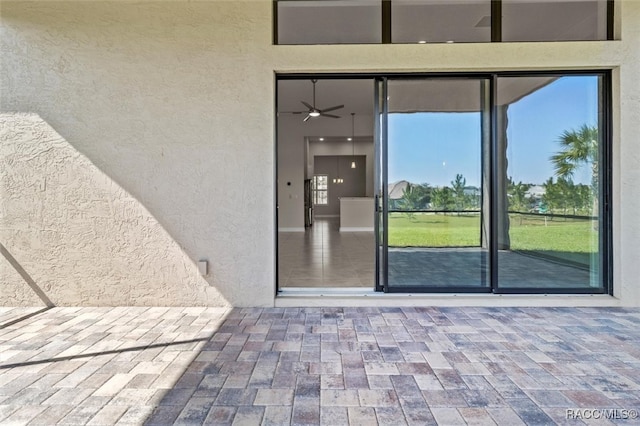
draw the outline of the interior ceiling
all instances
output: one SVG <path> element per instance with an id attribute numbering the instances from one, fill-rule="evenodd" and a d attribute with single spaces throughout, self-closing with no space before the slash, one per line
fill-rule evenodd
<path id="1" fill-rule="evenodd" d="M 330 112 L 339 116 L 347 116 L 351 113 L 373 115 L 374 81 L 371 79 L 318 79 L 316 86 L 316 108 L 321 109 L 343 104 L 345 108 Z M 282 80 L 278 82 L 278 112 L 306 111 L 306 107 L 301 102 L 313 103 L 313 89 L 311 79 L 304 79 L 300 80 Z"/>
<path id="2" fill-rule="evenodd" d="M 427 112 L 468 112 L 481 110 L 482 88 L 481 79 L 436 79 L 392 79 L 389 83 L 389 112 L 400 112 L 422 111 Z M 345 104 L 345 108 L 330 113 L 346 118 L 352 112 L 361 115 L 373 115 L 374 103 L 374 79 L 323 79 L 319 78 L 316 87 L 316 107 L 320 109 Z M 310 78 L 300 80 L 279 80 L 278 85 L 278 113 L 285 113 L 301 110 L 300 119 L 304 118 L 306 109 L 301 100 L 312 104 L 312 84 Z M 500 78 L 497 103 L 501 105 L 512 103 L 555 80 L 555 77 L 542 76 L 538 77 L 514 78 Z"/>

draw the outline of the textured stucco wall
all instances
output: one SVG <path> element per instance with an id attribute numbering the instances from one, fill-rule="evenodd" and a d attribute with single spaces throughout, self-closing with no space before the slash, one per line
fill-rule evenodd
<path id="1" fill-rule="evenodd" d="M 273 303 L 273 141 L 273 75 L 260 65 L 270 41 L 270 2 L 77 2 L 1 2 L 0 7 L 1 88 L 0 155 L 0 242 L 56 305 L 269 305 Z M 2 257 L 0 304 L 42 304 L 11 265 Z M 203 278 L 197 272 L 197 260 L 209 259 L 211 275 Z"/>
<path id="2" fill-rule="evenodd" d="M 619 6 L 621 23 L 620 28 L 623 45 L 621 66 L 617 69 L 615 74 L 618 84 L 614 84 L 614 140 L 613 170 L 614 176 L 613 201 L 614 225 L 614 294 L 627 305 L 640 306 L 640 231 L 640 220 L 638 219 L 640 210 L 640 144 L 638 140 L 640 133 L 640 85 L 637 80 L 640 73 L 640 2 L 633 0 L 623 0 Z"/>
<path id="3" fill-rule="evenodd" d="M 614 69 L 614 263 L 616 295 L 626 304 L 640 305 L 640 263 L 640 221 L 636 220 L 640 205 L 640 145 L 635 142 L 640 131 L 640 87 L 636 81 L 640 68 L 640 2 L 629 0 L 616 3 L 621 41 L 606 42 L 325 46 L 271 46 L 271 0 L 248 1 L 0 2 L 0 177 L 0 242 L 57 305 L 272 305 L 274 300 L 274 72 L 464 71 L 526 69 Z M 7 259 L 0 256 L 1 305 L 41 303 Z M 202 258 L 210 260 L 211 277 L 199 277 L 194 264 Z M 292 203 L 302 201 L 302 187 L 290 189 Z M 291 177 L 303 176 L 304 153 L 300 149 L 300 171 L 290 170 Z"/>

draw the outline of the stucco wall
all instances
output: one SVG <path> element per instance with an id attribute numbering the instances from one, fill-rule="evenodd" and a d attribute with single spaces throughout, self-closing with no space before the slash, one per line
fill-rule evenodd
<path id="1" fill-rule="evenodd" d="M 640 221 L 636 220 L 640 205 L 640 146 L 635 142 L 640 131 L 640 86 L 636 83 L 640 67 L 640 2 L 629 0 L 617 4 L 621 41 L 603 42 L 334 46 L 271 46 L 271 0 L 249 1 L 171 2 L 0 2 L 0 143 L 0 202 L 0 242 L 56 305 L 273 305 L 274 296 L 274 72 L 444 71 L 614 68 L 614 269 L 616 294 L 626 304 L 640 305 L 640 292 L 636 277 L 640 276 Z M 5 257 L 0 259 L 2 286 L 0 304 L 32 304 L 39 301 Z M 210 260 L 211 277 L 199 277 L 196 266 L 198 259 Z M 291 200 L 302 202 L 302 187 L 291 188 Z M 303 167 L 290 176 L 303 178 Z"/>
<path id="2" fill-rule="evenodd" d="M 0 242 L 56 305 L 269 305 L 273 303 L 273 110 L 273 76 L 264 65 L 270 38 L 270 3 L 224 2 L 1 2 L 1 57 L 0 186 L 1 190 Z M 0 303 L 13 305 L 39 302 L 12 266 L 2 260 Z M 196 265 L 201 258 L 210 261 L 210 277 L 200 277 Z"/>
<path id="3" fill-rule="evenodd" d="M 621 24 L 622 53 L 621 64 L 616 73 L 619 84 L 614 84 L 614 106 L 616 107 L 614 121 L 614 147 L 613 166 L 614 180 L 613 197 L 614 229 L 614 294 L 626 304 L 640 306 L 640 231 L 640 220 L 638 219 L 640 210 L 640 145 L 637 140 L 640 133 L 640 85 L 637 80 L 640 73 L 640 1 L 626 0 L 619 4 Z"/>

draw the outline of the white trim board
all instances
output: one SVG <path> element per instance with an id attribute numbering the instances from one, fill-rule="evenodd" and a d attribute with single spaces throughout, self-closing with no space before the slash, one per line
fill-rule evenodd
<path id="1" fill-rule="evenodd" d="M 467 306 L 490 307 L 618 307 L 623 306 L 620 299 L 607 295 L 565 295 L 561 294 L 515 295 L 473 294 L 438 293 L 384 293 L 365 288 L 349 288 L 345 289 L 327 288 L 292 288 L 281 289 L 274 301 L 274 307 L 339 307 L 352 306 L 356 307 L 379 306 L 390 307 L 445 306 L 460 307 Z"/>

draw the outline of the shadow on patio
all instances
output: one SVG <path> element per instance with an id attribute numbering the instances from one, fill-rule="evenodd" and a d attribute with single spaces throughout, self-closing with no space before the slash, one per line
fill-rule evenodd
<path id="1" fill-rule="evenodd" d="M 250 424 L 321 424 L 332 425 L 355 424 L 566 424 L 567 409 L 605 409 L 622 416 L 640 409 L 640 309 L 603 308 L 237 308 L 230 311 L 218 308 L 55 308 L 0 329 L 0 424 Z"/>
<path id="2" fill-rule="evenodd" d="M 320 424 L 331 425 L 354 424 L 552 424 L 565 422 L 567 408 L 586 408 L 640 410 L 640 310 L 600 308 L 429 308 L 330 308 L 234 309 L 146 420 L 147 425 L 174 424 Z"/>

